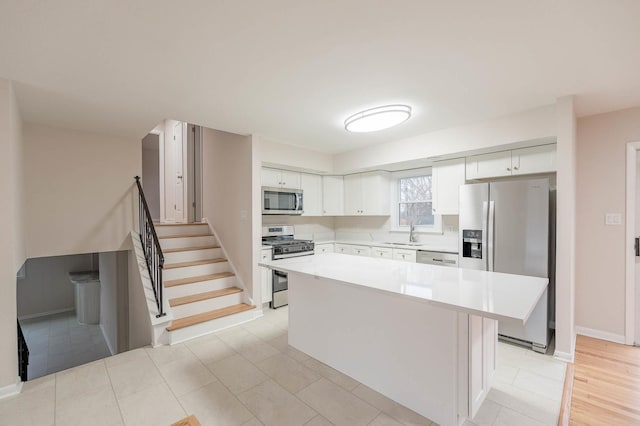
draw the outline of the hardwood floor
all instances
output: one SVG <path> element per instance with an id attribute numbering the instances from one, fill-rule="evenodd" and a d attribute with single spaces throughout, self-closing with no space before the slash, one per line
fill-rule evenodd
<path id="1" fill-rule="evenodd" d="M 578 335 L 576 342 L 573 388 L 572 393 L 569 425 L 631 425 L 640 424 L 640 347 L 632 347 Z"/>

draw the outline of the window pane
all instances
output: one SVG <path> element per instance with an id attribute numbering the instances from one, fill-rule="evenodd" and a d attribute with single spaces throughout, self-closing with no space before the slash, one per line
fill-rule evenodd
<path id="1" fill-rule="evenodd" d="M 412 222 L 415 226 L 424 225 L 434 225 L 434 217 L 432 214 L 432 202 L 418 202 L 416 203 L 400 203 L 398 215 L 400 226 L 409 226 Z"/>
<path id="2" fill-rule="evenodd" d="M 400 202 L 424 202 L 432 200 L 431 185 L 431 175 L 426 176 L 419 176 L 406 178 L 402 178 L 399 180 L 400 184 L 399 199 Z"/>

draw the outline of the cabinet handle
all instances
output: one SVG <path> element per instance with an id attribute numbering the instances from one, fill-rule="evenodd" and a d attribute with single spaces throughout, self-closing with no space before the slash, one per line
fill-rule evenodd
<path id="1" fill-rule="evenodd" d="M 505 170 L 510 171 L 511 171 L 511 168 L 508 168 Z"/>
<path id="2" fill-rule="evenodd" d="M 519 168 L 517 166 L 512 169 L 517 170 L 519 169 Z"/>

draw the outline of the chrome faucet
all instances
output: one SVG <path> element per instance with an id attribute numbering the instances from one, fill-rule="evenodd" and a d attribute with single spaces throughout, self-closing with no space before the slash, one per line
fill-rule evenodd
<path id="1" fill-rule="evenodd" d="M 409 241 L 412 242 L 417 242 L 417 239 L 415 233 L 415 227 L 413 222 L 410 222 L 410 228 Z"/>

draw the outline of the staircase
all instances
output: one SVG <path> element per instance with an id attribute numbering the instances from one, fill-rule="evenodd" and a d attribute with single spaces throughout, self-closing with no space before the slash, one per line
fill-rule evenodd
<path id="1" fill-rule="evenodd" d="M 255 317 L 254 306 L 247 303 L 248 299 L 216 239 L 206 222 L 191 224 L 154 224 L 165 259 L 163 275 L 164 287 L 164 294 L 167 300 L 174 319 L 166 329 L 170 345 L 250 320 Z"/>

